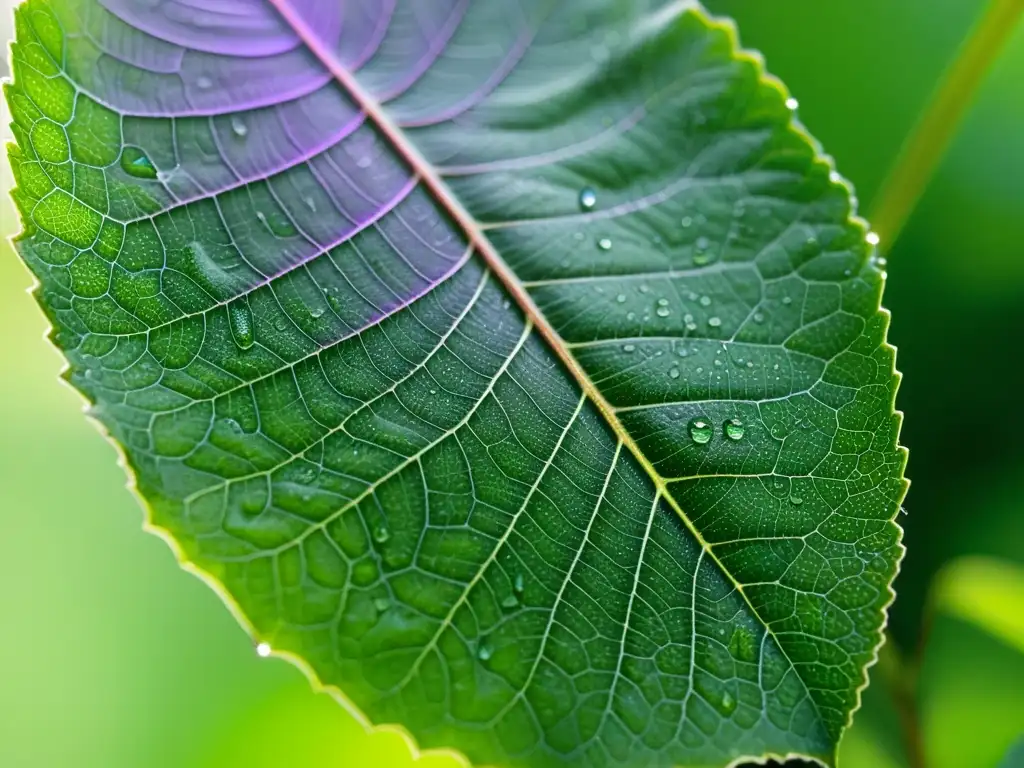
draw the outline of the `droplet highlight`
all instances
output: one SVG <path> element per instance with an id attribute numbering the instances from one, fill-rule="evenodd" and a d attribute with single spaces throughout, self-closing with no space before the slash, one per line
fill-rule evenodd
<path id="1" fill-rule="evenodd" d="M 595 190 L 590 187 L 584 187 L 580 192 L 578 198 L 579 207 L 584 211 L 589 211 L 594 209 L 597 202 L 597 196 Z"/>

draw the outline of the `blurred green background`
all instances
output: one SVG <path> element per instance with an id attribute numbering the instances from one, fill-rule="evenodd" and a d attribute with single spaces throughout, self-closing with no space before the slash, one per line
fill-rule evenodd
<path id="1" fill-rule="evenodd" d="M 7 768 L 90 768 L 375 766 L 402 768 L 414 764 L 407 744 L 396 733 L 370 733 L 325 695 L 313 695 L 301 673 L 281 660 L 259 660 L 244 633 L 206 585 L 179 570 L 166 544 L 140 531 L 141 511 L 127 490 L 114 451 L 81 415 L 82 399 L 56 379 L 62 363 L 43 338 L 46 323 L 28 293 L 29 276 L 5 243 L 0 249 L 0 590 L 0 766 Z M 893 635 L 908 657 L 922 647 L 922 619 L 930 580 L 945 563 L 965 554 L 991 555 L 1024 567 L 1024 440 L 1024 410 L 1020 406 L 1024 326 L 1024 25 L 993 68 L 958 137 L 898 243 L 889 252 L 889 282 L 885 300 L 894 317 L 890 338 L 899 348 L 898 366 L 905 376 L 897 404 L 907 414 L 902 439 L 911 450 L 905 540 L 908 548 L 890 621 Z M 708 0 L 710 10 L 737 18 L 745 45 L 758 49 L 800 102 L 800 116 L 855 185 L 866 212 L 897 150 L 985 0 Z M 989 768 L 1014 764 L 1006 752 L 1024 730 L 1024 646 L 1013 634 L 988 632 L 952 611 L 939 610 L 928 633 L 920 671 L 920 723 L 928 768 Z M 845 748 L 843 768 L 885 768 L 905 765 L 894 713 L 877 684 Z M 1022 591 L 1008 586 L 998 612 L 1024 617 Z M 17 231 L 11 204 L 1 201 L 0 233 Z M 432 755 L 415 763 L 416 768 L 454 768 L 455 760 Z M 0 35 L 11 36 L 10 1 L 1 0 Z M 4 162 L 0 183 L 7 189 L 11 178 Z"/>

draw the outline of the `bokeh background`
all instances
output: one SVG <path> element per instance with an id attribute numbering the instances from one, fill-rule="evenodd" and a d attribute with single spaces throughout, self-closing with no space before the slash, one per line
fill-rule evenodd
<path id="1" fill-rule="evenodd" d="M 165 543 L 140 531 L 142 512 L 128 491 L 113 450 L 81 414 L 81 399 L 56 379 L 62 363 L 43 338 L 46 323 L 26 290 L 31 280 L 7 243 L 0 245 L 0 766 L 7 768 L 338 767 L 455 768 L 453 759 L 435 754 L 416 761 L 396 733 L 370 733 L 325 695 L 313 695 L 303 675 L 283 661 L 258 659 L 243 631 L 207 586 L 179 569 Z M 898 365 L 905 376 L 897 403 L 906 416 L 902 442 L 911 448 L 905 541 L 908 548 L 889 625 L 903 655 L 919 660 L 917 698 L 927 768 L 986 768 L 1024 765 L 1024 749 L 1012 750 L 1024 731 L 1024 590 L 1010 568 L 947 570 L 947 592 L 960 594 L 959 604 L 928 601 L 934 575 L 962 555 L 984 555 L 1024 568 L 1024 409 L 1021 404 L 1024 339 L 1024 24 L 992 69 L 957 138 L 899 241 L 889 250 L 889 280 L 885 301 L 894 318 L 889 339 L 899 347 Z M 745 46 L 759 49 L 800 102 L 800 116 L 856 187 L 865 212 L 944 68 L 986 3 L 976 0 L 707 0 L 710 10 L 737 18 Z M 844 746 L 843 768 L 894 768 L 907 765 L 894 712 L 878 683 Z M 7 197 L 0 201 L 0 234 L 18 231 Z M 11 35 L 11 0 L 0 0 L 0 35 Z M 970 613 L 986 613 L 1000 624 L 969 620 Z M 11 177 L 4 162 L 0 182 L 7 190 Z"/>

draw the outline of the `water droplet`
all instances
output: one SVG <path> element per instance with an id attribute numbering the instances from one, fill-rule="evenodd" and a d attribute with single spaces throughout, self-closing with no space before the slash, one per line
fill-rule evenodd
<path id="1" fill-rule="evenodd" d="M 356 166 L 361 169 L 369 168 L 373 161 L 373 157 L 367 154 L 363 154 L 358 157 L 356 161 Z"/>
<path id="2" fill-rule="evenodd" d="M 800 506 L 803 502 L 802 497 L 795 495 L 791 495 L 789 499 L 790 503 L 794 506 Z"/>
<path id="3" fill-rule="evenodd" d="M 699 302 L 702 306 L 707 307 L 712 304 L 712 300 L 709 296 L 705 295 L 700 297 Z"/>
<path id="4" fill-rule="evenodd" d="M 284 331 L 287 327 L 288 324 L 286 318 L 279 318 L 275 323 L 275 329 L 279 331 Z"/>
<path id="5" fill-rule="evenodd" d="M 223 425 L 233 433 L 238 433 L 242 432 L 242 427 L 235 419 L 231 418 L 226 418 L 222 420 Z"/>
<path id="6" fill-rule="evenodd" d="M 157 178 L 158 174 L 157 170 L 147 155 L 139 149 L 135 147 L 125 146 L 122 151 L 120 163 L 123 170 L 130 175 L 138 178 L 151 179 Z"/>
<path id="7" fill-rule="evenodd" d="M 834 170 L 830 172 L 830 181 L 834 183 L 841 183 L 843 177 L 836 171 Z"/>
<path id="8" fill-rule="evenodd" d="M 376 542 L 382 544 L 386 543 L 390 538 L 391 534 L 389 529 L 386 525 L 382 523 L 375 528 L 373 532 L 373 537 Z"/>
<path id="9" fill-rule="evenodd" d="M 636 348 L 634 344 L 625 344 L 623 347 L 623 351 L 627 353 L 632 353 Z"/>
<path id="10" fill-rule="evenodd" d="M 597 198 L 595 190 L 590 187 L 584 187 L 579 194 L 578 200 L 580 208 L 585 211 L 591 210 L 596 206 Z"/>
<path id="11" fill-rule="evenodd" d="M 668 317 L 671 313 L 670 308 L 662 306 L 656 310 L 656 314 L 660 317 Z"/>
<path id="12" fill-rule="evenodd" d="M 724 423 L 724 432 L 727 437 L 734 441 L 738 441 L 742 439 L 744 435 L 744 426 L 741 420 L 737 418 L 729 418 Z"/>
<path id="13" fill-rule="evenodd" d="M 684 358 L 688 357 L 689 353 L 685 348 L 680 348 L 677 353 L 680 358 Z"/>
<path id="14" fill-rule="evenodd" d="M 248 132 L 248 128 L 240 118 L 234 117 L 231 121 L 231 125 L 233 133 L 240 138 L 244 138 Z"/>
<path id="15" fill-rule="evenodd" d="M 687 216 L 682 218 L 680 223 L 683 228 L 688 228 L 692 225 L 693 221 L 692 217 Z"/>
<path id="16" fill-rule="evenodd" d="M 253 316 L 247 299 L 243 297 L 228 306 L 228 313 L 230 329 L 235 343 L 243 350 L 248 349 L 253 346 L 255 340 Z"/>
<path id="17" fill-rule="evenodd" d="M 316 212 L 317 209 L 315 201 L 311 196 L 303 197 L 303 201 L 307 208 L 312 212 Z"/>
<path id="18" fill-rule="evenodd" d="M 701 419 L 695 419 L 690 422 L 689 431 L 691 438 L 694 442 L 701 445 L 706 444 L 711 440 L 713 433 L 713 429 L 711 424 Z"/>
<path id="19" fill-rule="evenodd" d="M 324 315 L 325 310 L 322 306 L 318 306 L 309 309 L 309 314 L 312 319 L 318 319 Z"/>
<path id="20" fill-rule="evenodd" d="M 609 251 L 612 247 L 612 241 L 608 238 L 601 238 L 598 242 L 599 249 L 605 251 Z"/>
<path id="21" fill-rule="evenodd" d="M 341 302 L 338 298 L 334 293 L 329 293 L 327 296 L 328 303 L 332 310 L 336 313 L 340 312 L 341 308 Z"/>
<path id="22" fill-rule="evenodd" d="M 272 650 L 271 646 L 268 643 L 262 642 L 256 645 L 256 654 L 262 658 L 270 657 Z"/>
<path id="23" fill-rule="evenodd" d="M 877 246 L 880 242 L 880 238 L 878 234 L 874 232 L 868 232 L 865 238 L 868 243 L 873 246 Z"/>
<path id="24" fill-rule="evenodd" d="M 710 245 L 708 238 L 704 236 L 699 236 L 695 243 L 697 249 L 701 251 L 707 250 Z"/>
<path id="25" fill-rule="evenodd" d="M 728 692 L 724 693 L 720 703 L 719 710 L 725 715 L 730 715 L 736 710 L 737 703 L 734 697 Z"/>
<path id="26" fill-rule="evenodd" d="M 391 604 L 389 599 L 385 597 L 378 597 L 374 599 L 374 606 L 379 613 L 383 613 L 389 609 Z"/>
<path id="27" fill-rule="evenodd" d="M 627 296 L 621 293 L 616 296 L 616 301 L 619 303 L 624 303 L 626 300 Z"/>
<path id="28" fill-rule="evenodd" d="M 477 650 L 477 656 L 479 660 L 486 661 L 490 659 L 493 654 L 493 648 L 485 641 L 481 641 Z"/>
<path id="29" fill-rule="evenodd" d="M 721 326 L 722 321 L 718 316 L 713 316 L 708 319 L 709 326 L 717 328 Z"/>
<path id="30" fill-rule="evenodd" d="M 799 108 L 799 103 L 797 99 L 791 97 L 786 100 L 786 106 L 789 110 L 794 111 Z"/>
<path id="31" fill-rule="evenodd" d="M 634 321 L 636 318 L 636 313 L 634 312 L 628 312 L 626 318 L 629 321 Z"/>
<path id="32" fill-rule="evenodd" d="M 510 594 L 503 599 L 501 604 L 504 609 L 509 610 L 513 610 L 519 606 L 519 601 L 518 597 L 514 594 Z"/>
<path id="33" fill-rule="evenodd" d="M 514 590 L 518 595 L 522 595 L 525 589 L 525 576 L 521 573 L 517 573 L 514 579 Z"/>
<path id="34" fill-rule="evenodd" d="M 669 374 L 670 378 L 675 379 L 679 378 L 680 372 L 678 368 L 674 367 L 670 369 Z"/>
<path id="35" fill-rule="evenodd" d="M 754 321 L 759 324 L 764 322 L 765 318 L 762 313 L 755 313 L 753 316 Z"/>
<path id="36" fill-rule="evenodd" d="M 786 296 L 782 298 L 782 303 L 787 306 L 791 304 L 792 302 L 792 297 L 788 296 Z"/>
<path id="37" fill-rule="evenodd" d="M 649 293 L 650 289 L 648 285 L 646 284 L 641 284 L 638 289 L 640 292 L 644 294 Z"/>
<path id="38" fill-rule="evenodd" d="M 204 76 L 199 76 L 196 81 L 196 85 L 201 89 L 208 89 L 212 87 L 213 83 L 210 77 Z"/>

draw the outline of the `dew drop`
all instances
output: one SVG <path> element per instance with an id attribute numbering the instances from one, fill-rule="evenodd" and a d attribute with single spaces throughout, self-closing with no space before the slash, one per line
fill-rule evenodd
<path id="1" fill-rule="evenodd" d="M 324 315 L 325 311 L 323 307 L 317 306 L 309 310 L 309 314 L 312 319 L 318 319 Z"/>
<path id="2" fill-rule="evenodd" d="M 241 426 L 235 419 L 231 418 L 226 418 L 222 420 L 223 425 L 227 428 L 232 432 L 236 434 L 242 432 Z"/>
<path id="3" fill-rule="evenodd" d="M 522 595 L 525 590 L 525 576 L 521 573 L 517 573 L 514 579 L 514 590 L 518 595 Z"/>
<path id="4" fill-rule="evenodd" d="M 734 441 L 738 441 L 742 439 L 744 435 L 744 426 L 741 420 L 737 418 L 729 418 L 724 423 L 724 432 L 727 438 Z"/>
<path id="5" fill-rule="evenodd" d="M 726 715 L 730 715 L 735 711 L 737 704 L 735 699 L 729 692 L 725 692 L 721 700 L 719 710 Z"/>
<path id="6" fill-rule="evenodd" d="M 317 212 L 316 204 L 314 200 L 311 196 L 303 197 L 303 201 L 307 208 L 312 212 Z"/>
<path id="7" fill-rule="evenodd" d="M 717 328 L 721 326 L 722 321 L 718 316 L 713 316 L 708 319 L 709 326 Z"/>
<path id="8" fill-rule="evenodd" d="M 699 302 L 702 306 L 707 307 L 712 304 L 712 300 L 709 296 L 705 295 L 700 297 Z"/>
<path id="9" fill-rule="evenodd" d="M 486 661 L 490 659 L 493 654 L 493 649 L 486 641 L 482 641 L 477 650 L 477 656 L 480 661 Z"/>
<path id="10" fill-rule="evenodd" d="M 640 292 L 645 294 L 650 292 L 650 287 L 646 284 L 641 284 L 638 289 Z"/>
<path id="11" fill-rule="evenodd" d="M 330 292 L 327 296 L 327 301 L 332 310 L 336 313 L 339 313 L 341 310 L 341 303 L 337 296 Z"/>
<path id="12" fill-rule="evenodd" d="M 378 597 L 374 599 L 374 606 L 378 613 L 383 613 L 389 609 L 391 604 L 389 599 L 385 597 Z"/>
<path id="13" fill-rule="evenodd" d="M 268 643 L 262 642 L 256 645 L 256 652 L 259 657 L 264 658 L 269 657 L 273 651 L 271 647 Z"/>
<path id="14" fill-rule="evenodd" d="M 678 379 L 680 375 L 679 369 L 675 367 L 670 369 L 669 374 L 670 378 L 674 379 Z"/>
<path id="15" fill-rule="evenodd" d="M 689 431 L 692 441 L 701 445 L 706 444 L 712 439 L 713 432 L 712 426 L 707 422 L 701 419 L 693 419 L 689 425 Z"/>
<path id="16" fill-rule="evenodd" d="M 209 77 L 205 76 L 199 76 L 196 81 L 196 85 L 201 89 L 208 89 L 212 87 L 213 81 Z"/>
<path id="17" fill-rule="evenodd" d="M 801 496 L 791 495 L 789 499 L 790 503 L 794 506 L 799 506 L 804 502 Z"/>
<path id="18" fill-rule="evenodd" d="M 228 306 L 229 323 L 233 339 L 239 348 L 244 350 L 252 347 L 255 340 L 253 316 L 247 299 L 243 297 Z"/>
<path id="19" fill-rule="evenodd" d="M 138 178 L 151 179 L 157 178 L 158 174 L 157 170 L 147 155 L 139 149 L 135 147 L 125 147 L 122 152 L 120 163 L 123 170 L 130 175 Z"/>
<path id="20" fill-rule="evenodd" d="M 605 251 L 611 250 L 612 246 L 612 241 L 608 238 L 601 238 L 598 242 L 598 246 L 600 250 Z"/>
<path id="21" fill-rule="evenodd" d="M 616 297 L 616 301 L 621 304 L 625 302 L 627 298 L 625 294 L 620 293 Z"/>
<path id="22" fill-rule="evenodd" d="M 373 537 L 376 542 L 382 544 L 386 543 L 390 538 L 390 531 L 385 524 L 380 524 L 373 530 Z"/>
<path id="23" fill-rule="evenodd" d="M 693 223 L 693 219 L 688 216 L 682 218 L 680 223 L 683 228 L 689 228 Z"/>
<path id="24" fill-rule="evenodd" d="M 836 171 L 834 170 L 830 172 L 830 181 L 834 183 L 841 183 L 843 177 Z"/>
<path id="25" fill-rule="evenodd" d="M 667 317 L 672 313 L 668 307 L 663 306 L 656 309 L 656 314 L 660 317 Z"/>
<path id="26" fill-rule="evenodd" d="M 788 296 L 786 296 L 782 298 L 782 303 L 787 306 L 791 304 L 792 302 L 792 297 Z"/>
<path id="27" fill-rule="evenodd" d="M 519 607 L 519 600 L 517 596 L 513 594 L 510 594 L 503 599 L 501 604 L 504 609 L 508 610 L 512 610 Z"/>
<path id="28" fill-rule="evenodd" d="M 231 121 L 232 132 L 238 137 L 243 138 L 248 134 L 248 128 L 240 118 L 234 117 Z"/>
<path id="29" fill-rule="evenodd" d="M 762 313 L 755 313 L 753 316 L 754 321 L 759 324 L 764 322 L 765 318 Z"/>
<path id="30" fill-rule="evenodd" d="M 729 646 L 730 654 L 737 660 L 748 662 L 756 661 L 755 639 L 752 633 L 748 630 L 742 627 L 738 627 L 734 629 L 730 639 Z"/>
<path id="31" fill-rule="evenodd" d="M 286 318 L 279 318 L 275 323 L 275 329 L 279 331 L 284 331 L 287 327 L 288 324 Z"/>
<path id="32" fill-rule="evenodd" d="M 624 352 L 628 353 L 632 353 L 636 348 L 634 344 L 627 344 L 622 347 Z"/>
<path id="33" fill-rule="evenodd" d="M 695 243 L 697 250 L 704 251 L 708 249 L 710 245 L 708 238 L 704 236 L 700 236 Z"/>
<path id="34" fill-rule="evenodd" d="M 786 100 L 786 106 L 789 110 L 794 111 L 799 108 L 799 103 L 797 99 L 791 97 Z"/>
<path id="35" fill-rule="evenodd" d="M 584 187 L 580 192 L 578 198 L 578 202 L 581 209 L 585 211 L 590 211 L 596 206 L 597 198 L 595 190 L 590 187 Z"/>
<path id="36" fill-rule="evenodd" d="M 874 232 L 868 232 L 865 238 L 868 243 L 873 246 L 877 246 L 880 242 L 880 238 L 878 234 Z"/>
<path id="37" fill-rule="evenodd" d="M 369 154 L 363 154 L 358 157 L 356 161 L 356 166 L 361 169 L 365 169 L 370 167 L 372 165 L 373 159 Z"/>

